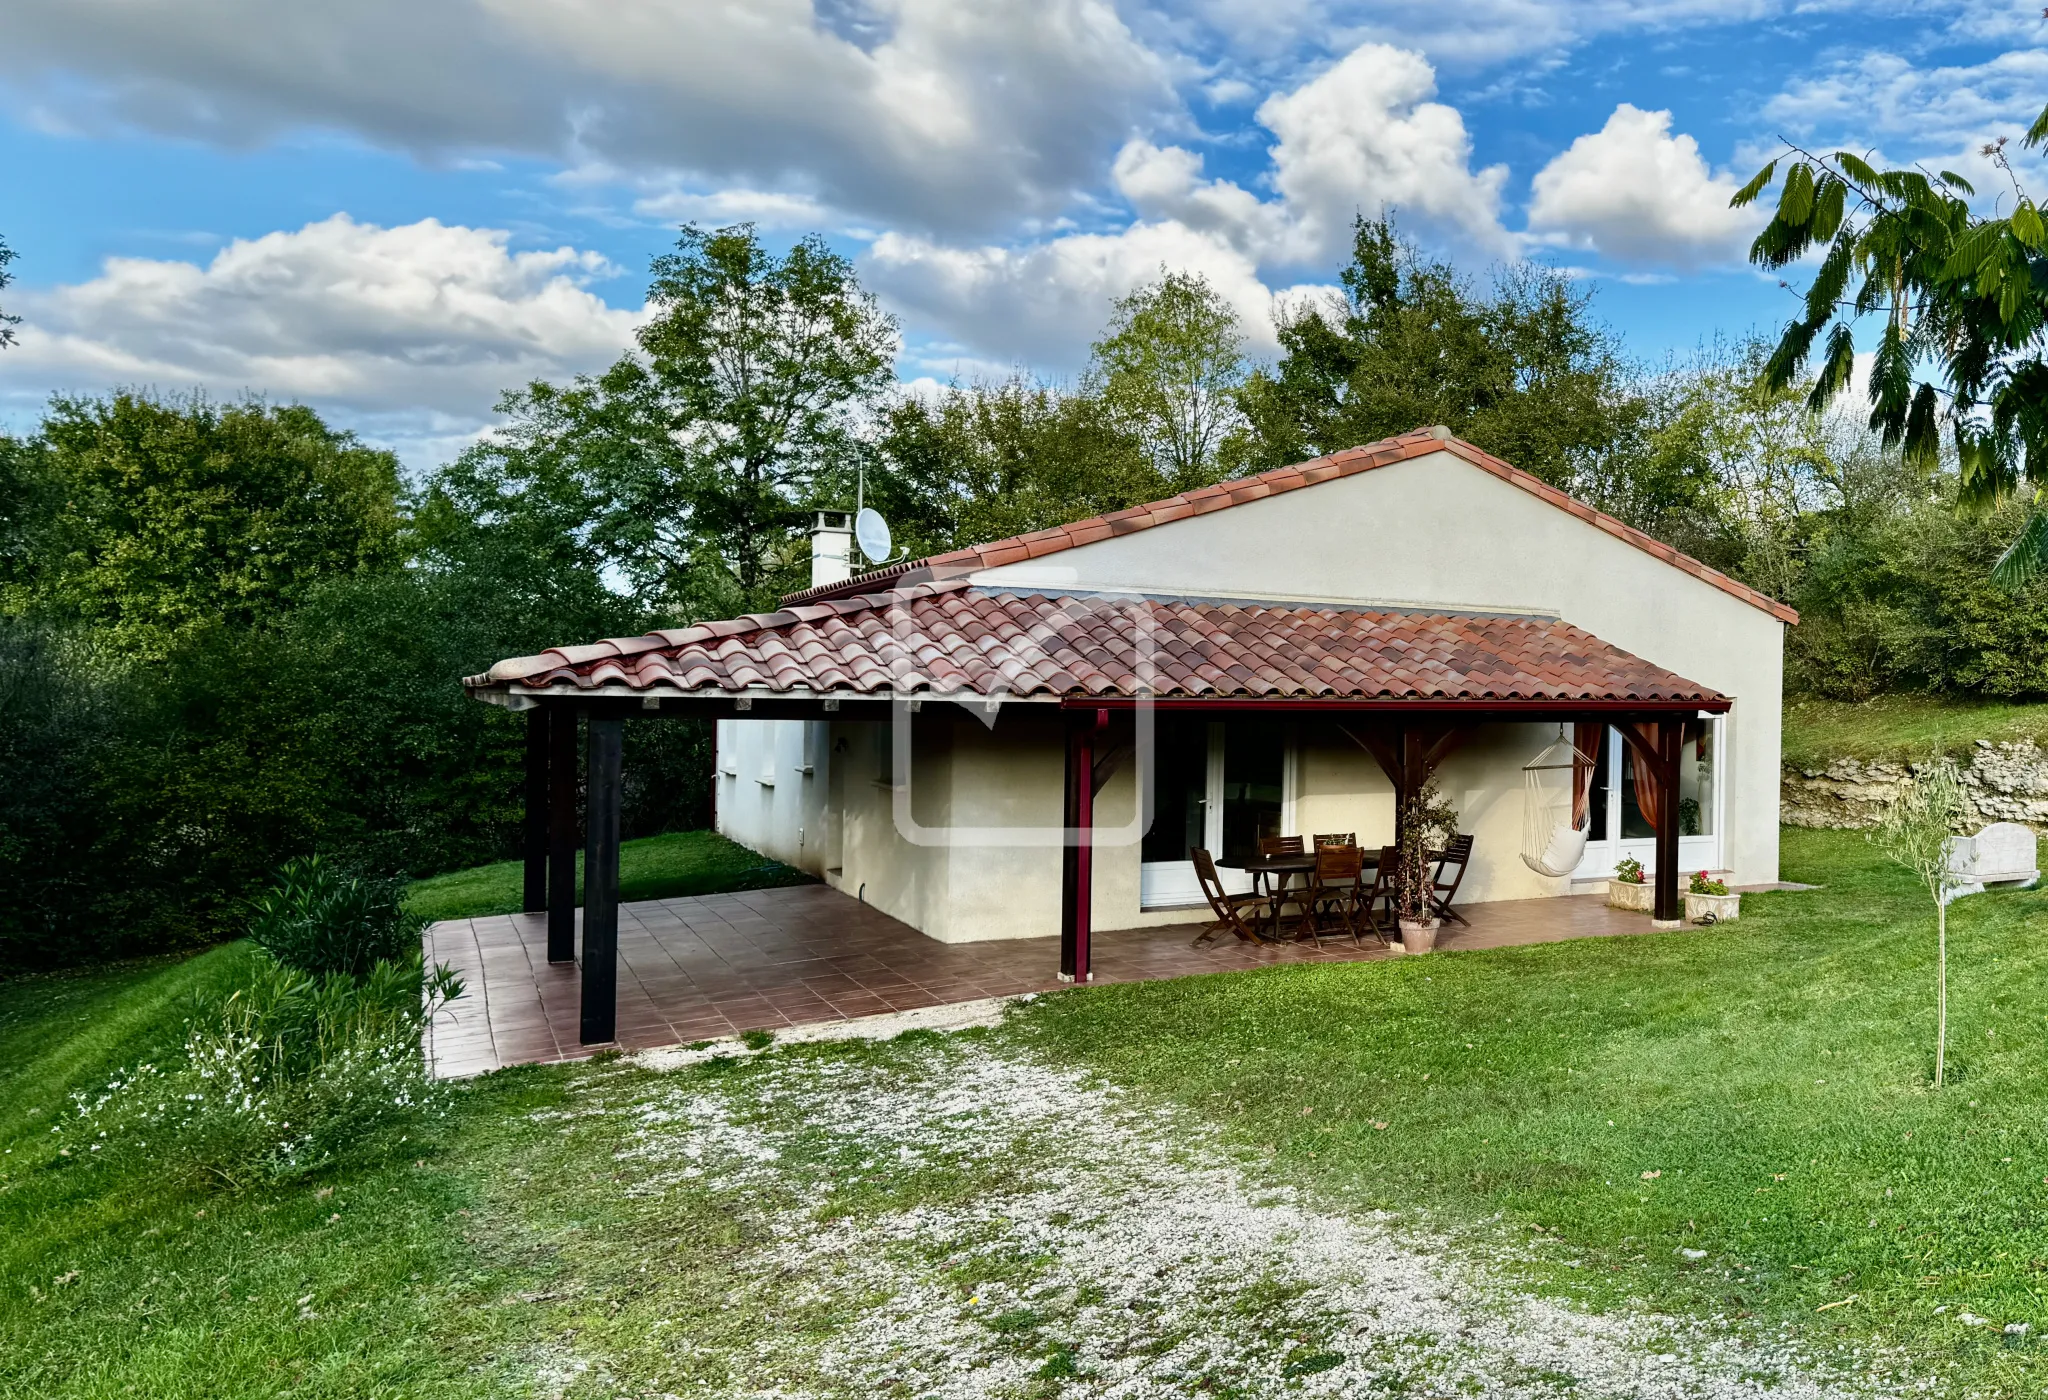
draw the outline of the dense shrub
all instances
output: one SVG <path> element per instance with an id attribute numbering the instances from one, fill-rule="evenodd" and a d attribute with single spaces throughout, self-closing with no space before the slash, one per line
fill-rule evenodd
<path id="1" fill-rule="evenodd" d="M 424 976 L 416 955 L 412 960 L 379 962 L 360 978 L 339 974 L 317 979 L 265 957 L 250 982 L 196 1018 L 182 1047 L 165 1064 L 143 1063 L 118 1072 L 96 1093 L 73 1095 L 73 1111 L 61 1128 L 64 1155 L 77 1163 L 92 1159 L 232 1187 L 299 1176 L 348 1161 L 368 1160 L 417 1135 L 441 1109 L 439 1090 L 427 1071 L 419 1042 L 425 1025 L 439 1004 L 461 994 L 461 984 L 444 967 Z"/>
<path id="2" fill-rule="evenodd" d="M 404 910 L 402 882 L 346 872 L 315 855 L 286 862 L 273 889 L 253 901 L 248 935 L 280 964 L 313 977 L 366 977 L 375 966 L 417 956 L 425 921 Z"/>

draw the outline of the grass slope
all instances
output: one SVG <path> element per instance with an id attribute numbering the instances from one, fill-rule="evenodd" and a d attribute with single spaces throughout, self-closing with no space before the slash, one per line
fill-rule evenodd
<path id="1" fill-rule="evenodd" d="M 1829 1348 L 1902 1349 L 1970 1396 L 2038 1395 L 2048 1373 L 2048 1074 L 2047 893 L 1979 895 L 1952 909 L 1952 1088 L 1929 1089 L 1932 936 L 1924 900 L 1852 833 L 1787 832 L 1785 874 L 1828 887 L 1817 893 L 1752 896 L 1734 927 L 1348 966 L 1303 966 L 1049 995 L 985 1042 L 1028 1050 L 1209 1122 L 1260 1171 L 1340 1207 L 1414 1207 L 1520 1258 L 1529 1284 L 1602 1304 L 1637 1298 L 1679 1315 L 1753 1316 Z M 407 1160 L 231 1196 L 55 1159 L 47 1127 L 71 1092 L 173 1042 L 193 996 L 234 986 L 245 951 L 230 946 L 191 960 L 0 984 L 0 1395 L 117 1397 L 618 1395 L 689 1389 L 699 1358 L 857 1323 L 870 1300 L 787 1298 L 745 1269 L 780 1202 L 632 1154 L 648 1093 L 684 1106 L 750 1068 L 718 1061 L 658 1078 L 603 1064 L 508 1071 L 460 1086 L 451 1118 Z M 821 1221 L 940 1202 L 957 1213 L 1014 1191 L 1036 1166 L 889 1168 L 895 1156 L 838 1148 L 860 1170 L 816 1206 Z M 831 1066 L 911 1053 L 902 1045 L 773 1049 Z"/>
<path id="2" fill-rule="evenodd" d="M 1785 707 L 1782 752 L 1785 763 L 1795 767 L 1819 767 L 1836 758 L 1871 760 L 1917 759 L 1937 750 L 1955 754 L 1979 738 L 1997 741 L 2028 739 L 2048 746 L 2048 705 L 1946 700 L 1930 696 L 1886 695 L 1861 703 L 1808 699 L 1790 700 Z"/>
<path id="3" fill-rule="evenodd" d="M 710 830 L 666 834 L 621 842 L 621 899 L 629 901 L 678 897 L 801 883 L 809 878 L 801 872 L 763 856 Z M 410 907 L 428 919 L 439 920 L 519 912 L 523 899 L 523 862 L 507 861 L 414 881 L 407 894 Z M 582 889 L 582 853 L 576 857 L 578 898 Z"/>
<path id="4" fill-rule="evenodd" d="M 1531 1272 L 1543 1283 L 1603 1302 L 1636 1295 L 1673 1311 L 1759 1313 L 1793 1321 L 1816 1335 L 1898 1344 L 1920 1357 L 1962 1364 L 1985 1393 L 2037 1393 L 2048 1367 L 2002 1324 L 2048 1325 L 2048 945 L 2048 893 L 1990 894 L 1951 907 L 1951 1087 L 1930 1089 L 1934 939 L 1926 898 L 1851 832 L 1787 831 L 1784 873 L 1824 891 L 1746 896 L 1742 922 L 1705 931 L 1579 942 L 1352 967 L 1299 966 L 1246 975 L 1103 988 L 1047 1001 L 1033 1020 L 1042 1041 L 1114 1078 L 1226 1118 L 1242 1141 L 1273 1155 L 1275 1171 L 1367 1205 L 1425 1205 L 1531 1243 Z"/>

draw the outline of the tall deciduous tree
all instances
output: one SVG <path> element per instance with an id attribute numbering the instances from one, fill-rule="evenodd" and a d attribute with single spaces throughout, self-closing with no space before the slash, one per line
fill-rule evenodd
<path id="1" fill-rule="evenodd" d="M 159 659 L 182 635 L 208 625 L 250 626 L 271 622 L 327 577 L 396 566 L 400 556 L 399 470 L 396 458 L 329 427 L 309 408 L 119 394 L 102 399 L 55 399 L 35 441 L 13 451 L 17 471 L 49 513 L 30 527 L 36 542 L 22 601 L 32 608 L 97 630 L 133 656 Z"/>
<path id="2" fill-rule="evenodd" d="M 1957 450 L 1964 507 L 1983 511 L 2025 489 L 2038 506 L 1994 569 L 1994 578 L 2016 589 L 2048 567 L 2048 511 L 2039 508 L 2048 480 L 2048 227 L 2038 206 L 2013 175 L 2001 141 L 1983 149 L 2012 184 L 2005 217 L 1984 219 L 1972 212 L 1973 184 L 1958 173 L 1876 168 L 1849 150 L 1821 156 L 1793 147 L 1767 165 L 1732 197 L 1738 207 L 1755 201 L 1777 183 L 1775 214 L 1751 246 L 1751 262 L 1780 270 L 1818 250 L 1823 255 L 1804 293 L 1802 310 L 1784 330 L 1764 371 L 1767 385 L 1780 389 L 1800 377 L 1823 330 L 1827 333 L 1808 403 L 1822 411 L 1850 386 L 1854 374 L 1857 324 L 1874 317 L 1882 324 L 1869 374 L 1869 425 L 1911 462 L 1932 470 L 1945 425 Z M 2048 108 L 2023 138 L 2029 147 L 2048 140 Z"/>
<path id="3" fill-rule="evenodd" d="M 906 395 L 889 410 L 878 445 L 879 471 L 869 478 L 869 499 L 887 514 L 898 537 L 913 551 L 926 552 L 1008 537 L 1170 495 L 1174 491 L 1146 453 L 1144 441 L 1096 393 L 1066 391 L 1021 378 L 952 388 L 931 399 Z"/>
<path id="4" fill-rule="evenodd" d="M 1092 348 L 1091 377 L 1108 406 L 1130 425 L 1172 491 L 1184 491 L 1214 482 L 1224 474 L 1220 450 L 1243 421 L 1237 398 L 1248 368 L 1241 325 L 1234 309 L 1200 274 L 1163 271 L 1160 279 L 1116 300 L 1111 321 Z"/>
<path id="5" fill-rule="evenodd" d="M 1356 227 L 1352 261 L 1342 272 L 1342 301 L 1301 306 L 1279 328 L 1284 357 L 1273 371 L 1253 374 L 1241 399 L 1257 441 L 1257 465 L 1274 466 L 1439 423 L 1479 446 L 1567 488 L 1628 432 L 1642 408 L 1611 335 L 1592 320 L 1588 299 L 1561 275 L 1524 265 L 1507 269 L 1486 292 L 1400 238 L 1390 221 L 1361 219 Z"/>
<path id="6" fill-rule="evenodd" d="M 528 507 L 582 517 L 575 534 L 625 576 L 642 600 L 684 616 L 724 615 L 766 605 L 803 576 L 800 540 L 813 501 L 848 475 L 862 446 L 855 432 L 888 386 L 897 339 L 895 324 L 859 286 L 849 263 L 812 236 L 778 257 L 765 248 L 749 224 L 709 231 L 685 226 L 675 252 L 655 260 L 649 298 L 655 316 L 638 332 L 639 353 L 627 355 L 599 378 L 581 378 L 567 388 L 536 382 L 503 404 L 512 421 L 498 440 L 480 447 L 446 487 L 483 509 L 511 514 Z"/>

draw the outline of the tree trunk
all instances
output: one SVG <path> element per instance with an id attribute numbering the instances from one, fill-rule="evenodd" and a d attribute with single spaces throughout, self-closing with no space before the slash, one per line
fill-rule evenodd
<path id="1" fill-rule="evenodd" d="M 1935 1067 L 1935 1084 L 1938 1089 L 1944 1084 L 1946 1024 L 1946 903 L 1937 898 L 1938 957 L 1937 1016 L 1937 1041 Z"/>

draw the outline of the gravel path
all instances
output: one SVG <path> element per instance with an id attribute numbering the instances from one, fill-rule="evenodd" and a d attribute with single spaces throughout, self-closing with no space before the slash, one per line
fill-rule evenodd
<path id="1" fill-rule="evenodd" d="M 723 1076 L 663 1075 L 632 1105 L 636 1191 L 712 1190 L 754 1224 L 758 1244 L 742 1270 L 752 1294 L 729 1303 L 789 1319 L 726 1360 L 728 1396 L 896 1395 L 926 1397 L 1500 1396 L 1630 1400 L 1817 1400 L 1895 1392 L 1826 1376 L 1784 1344 L 1735 1333 L 1716 1320 L 1687 1323 L 1646 1313 L 1595 1315 L 1513 1290 L 1489 1261 L 1398 1218 L 1335 1214 L 1253 1180 L 1204 1127 L 996 1041 L 922 1038 L 853 1055 L 770 1052 Z"/>

